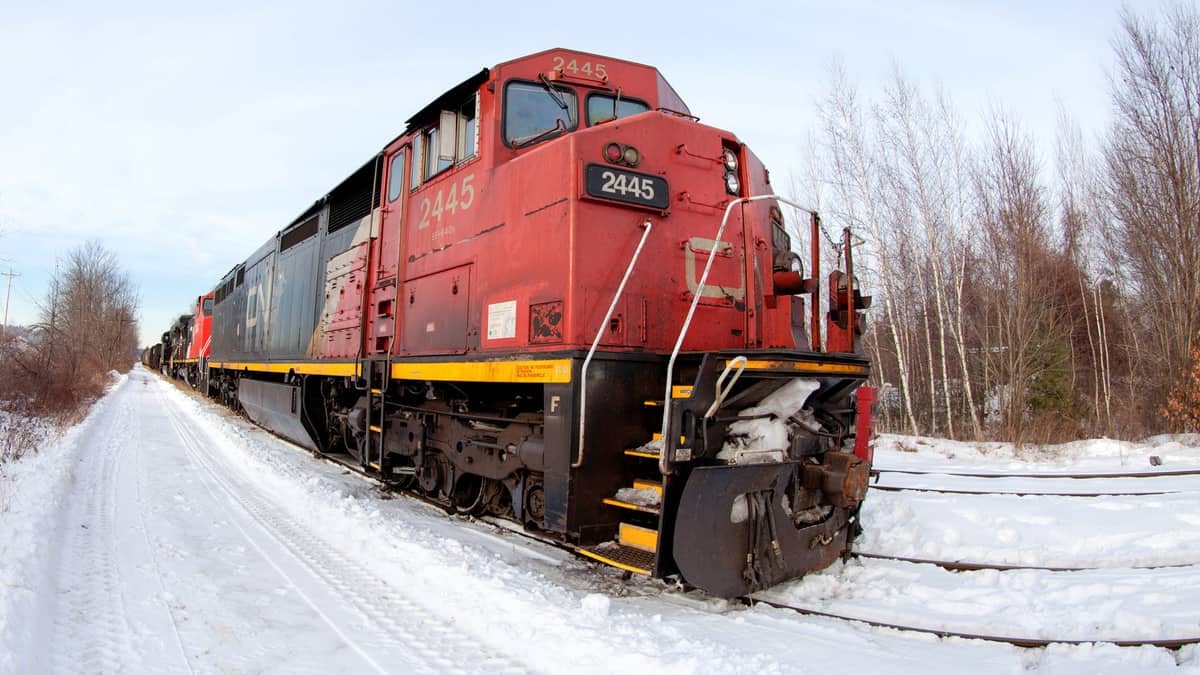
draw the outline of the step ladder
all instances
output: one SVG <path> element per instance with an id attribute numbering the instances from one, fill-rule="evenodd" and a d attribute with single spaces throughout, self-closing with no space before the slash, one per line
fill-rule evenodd
<path id="1" fill-rule="evenodd" d="M 604 498 L 603 503 L 623 512 L 623 518 L 619 524 L 616 539 L 593 546 L 580 549 L 580 554 L 620 569 L 648 576 L 652 575 L 658 546 L 660 509 L 663 488 L 660 482 L 643 479 L 635 479 L 631 488 L 643 495 L 652 492 L 657 496 L 654 500 L 634 498 L 620 491 L 612 497 Z M 653 455 L 653 462 L 657 462 L 657 455 Z"/>
<path id="2" fill-rule="evenodd" d="M 366 421 L 367 429 L 363 451 L 362 463 L 364 467 L 382 473 L 384 442 L 384 418 L 386 414 L 386 394 L 390 372 L 390 359 L 380 360 L 372 360 L 365 361 L 367 393 Z"/>
<path id="3" fill-rule="evenodd" d="M 659 544 L 664 487 L 663 478 L 658 468 L 659 452 L 646 445 L 624 450 L 629 474 L 636 476 L 630 486 L 609 497 L 603 498 L 602 503 L 617 512 L 620 518 L 615 539 L 580 549 L 582 555 L 629 572 L 653 576 Z M 664 402 L 656 400 L 648 400 L 643 403 L 649 418 L 657 418 Z M 690 388 L 679 388 L 678 395 L 683 398 L 690 394 Z M 651 441 L 661 441 L 661 433 L 652 433 Z"/>

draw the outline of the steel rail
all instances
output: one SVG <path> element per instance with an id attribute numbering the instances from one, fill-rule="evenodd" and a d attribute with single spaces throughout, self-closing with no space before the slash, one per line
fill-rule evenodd
<path id="1" fill-rule="evenodd" d="M 1083 566 L 1056 566 L 998 563 L 959 560 L 951 561 L 898 556 L 877 553 L 854 551 L 850 555 L 855 558 L 875 560 L 886 560 L 917 564 L 929 564 L 951 571 L 968 571 L 991 570 L 1007 571 L 1014 570 L 1030 570 L 1054 572 L 1071 572 L 1097 570 L 1147 570 L 1173 568 L 1196 567 L 1200 568 L 1200 563 L 1177 563 L 1146 565 L 1132 565 L 1105 567 Z"/>
<path id="2" fill-rule="evenodd" d="M 1092 479 L 1135 478 L 1148 478 L 1170 476 L 1177 476 L 1200 475 L 1200 468 L 1156 471 L 1148 471 L 1120 473 L 980 473 L 918 469 L 879 468 L 872 468 L 872 473 L 890 473 L 910 475 L 940 475 L 960 477 L 983 478 L 1030 478 L 1034 479 L 1049 478 L 1065 478 L 1085 480 Z"/>
<path id="3" fill-rule="evenodd" d="M 1000 495 L 1023 496 L 1076 497 L 1133 496 L 1151 496 L 1183 493 L 1187 490 L 1174 490 L 1131 492 L 1090 492 L 1086 493 L 1072 492 L 1039 492 L 1022 490 L 1018 491 L 996 491 L 955 489 L 924 486 L 899 486 L 871 484 L 868 488 L 875 490 L 898 492 L 927 492 L 963 495 Z"/>
<path id="4" fill-rule="evenodd" d="M 1200 644 L 1200 636 L 1180 638 L 1117 640 L 1099 638 L 1093 639 L 1059 639 L 972 633 L 907 625 L 870 619 L 786 604 L 749 595 L 742 598 L 748 605 L 763 604 L 780 609 L 791 610 L 801 614 L 861 623 L 871 626 L 915 633 L 931 634 L 941 638 L 959 638 L 1011 644 L 1018 647 L 1031 648 L 1045 647 L 1056 644 L 1075 645 L 1110 644 L 1120 647 L 1134 647 L 1151 646 L 1173 650 L 1177 650 L 1187 645 Z"/>

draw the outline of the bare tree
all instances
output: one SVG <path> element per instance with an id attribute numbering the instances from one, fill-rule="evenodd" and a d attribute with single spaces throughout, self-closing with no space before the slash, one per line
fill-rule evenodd
<path id="1" fill-rule="evenodd" d="M 1111 81 L 1114 118 L 1103 149 L 1106 172 L 1104 186 L 1113 232 L 1107 252 L 1114 269 L 1123 271 L 1125 285 L 1137 298 L 1138 311 L 1132 336 L 1145 335 L 1145 350 L 1135 343 L 1136 353 L 1150 357 L 1138 359 L 1139 379 L 1149 410 L 1160 410 L 1173 377 L 1186 372 L 1192 348 L 1200 341 L 1200 97 L 1200 16 L 1195 7 L 1177 3 L 1149 20 L 1127 9 L 1122 12 L 1120 33 L 1114 41 L 1116 68 Z"/>
<path id="2" fill-rule="evenodd" d="M 106 372 L 114 369 L 124 371 L 132 366 L 137 347 L 137 319 L 138 294 L 127 275 L 122 271 L 114 254 L 93 240 L 70 252 L 65 263 L 57 266 L 47 298 L 42 307 L 39 329 L 42 334 L 35 357 L 21 362 L 36 387 L 36 398 L 44 408 L 70 407 L 102 390 Z"/>
<path id="3" fill-rule="evenodd" d="M 1071 354 L 1072 387 L 1081 403 L 1088 402 L 1085 423 L 1091 433 L 1113 434 L 1112 405 L 1113 401 L 1111 352 L 1102 285 L 1096 281 L 1103 272 L 1100 213 L 1102 209 L 1099 183 L 1100 178 L 1077 124 L 1060 108 L 1056 145 L 1059 218 L 1061 222 L 1064 252 L 1077 270 L 1078 310 L 1070 315 L 1073 346 Z"/>
<path id="4" fill-rule="evenodd" d="M 979 246 L 982 314 L 977 318 L 977 329 L 982 338 L 981 348 L 999 405 L 1001 435 L 1017 442 L 1071 436 L 1071 394 L 1067 369 L 1071 348 L 1068 318 L 1077 294 L 1073 286 L 1075 269 L 1068 257 L 1054 251 L 1045 190 L 1039 182 L 1039 169 L 1032 141 L 1005 113 L 996 111 L 988 122 L 989 146 L 978 167 L 976 175 L 979 226 L 983 235 Z"/>
<path id="5" fill-rule="evenodd" d="M 886 103 L 877 109 L 878 133 L 885 159 L 881 168 L 892 191 L 886 200 L 893 210 L 892 221 L 907 223 L 903 230 L 918 249 L 912 272 L 918 282 L 915 300 L 923 308 L 922 326 L 931 410 L 929 416 L 935 431 L 938 427 L 936 409 L 942 408 L 946 433 L 954 437 L 959 416 L 967 418 L 974 438 L 983 437 L 968 363 L 962 300 L 970 242 L 969 227 L 971 193 L 970 160 L 958 117 L 948 96 L 939 89 L 928 98 L 895 67 L 892 81 L 885 93 Z"/>
<path id="6" fill-rule="evenodd" d="M 866 234 L 872 248 L 860 257 L 859 271 L 867 277 L 882 305 L 883 317 L 879 327 L 869 330 L 886 332 L 885 340 L 869 339 L 866 344 L 876 350 L 872 355 L 881 384 L 892 382 L 887 372 L 894 364 L 903 416 L 911 433 L 919 433 L 920 429 L 915 416 L 911 372 L 911 358 L 907 332 L 895 329 L 908 326 L 906 303 L 902 302 L 905 282 L 902 267 L 895 262 L 903 255 L 908 242 L 895 234 L 894 228 L 887 227 L 883 189 L 865 119 L 855 90 L 848 80 L 843 67 L 834 65 L 830 90 L 820 111 L 827 145 L 829 180 L 834 195 L 832 216 L 850 224 Z"/>

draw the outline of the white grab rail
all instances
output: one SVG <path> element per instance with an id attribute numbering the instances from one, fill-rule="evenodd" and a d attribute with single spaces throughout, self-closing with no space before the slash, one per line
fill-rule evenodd
<path id="1" fill-rule="evenodd" d="M 739 355 L 727 363 L 726 367 L 718 378 L 716 385 L 716 396 L 712 404 L 705 414 L 704 419 L 711 418 L 720 407 L 745 369 L 748 359 L 744 356 Z M 733 372 L 732 380 L 725 384 L 725 379 Z"/>
<path id="2" fill-rule="evenodd" d="M 620 298 L 630 277 L 647 239 L 653 227 L 651 221 L 647 218 L 642 225 L 644 232 L 634 253 L 603 320 L 581 368 L 580 385 L 580 404 L 578 453 L 576 461 L 571 464 L 571 468 L 579 468 L 584 460 L 586 419 L 587 385 L 587 374 L 590 363 Z"/>

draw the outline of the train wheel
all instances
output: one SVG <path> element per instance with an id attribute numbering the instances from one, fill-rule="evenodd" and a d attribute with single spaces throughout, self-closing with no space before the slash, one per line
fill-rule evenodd
<path id="1" fill-rule="evenodd" d="M 461 474 L 455 483 L 452 499 L 456 513 L 466 515 L 477 515 L 483 510 L 484 502 L 484 484 L 486 479 L 475 474 Z"/>
<path id="2" fill-rule="evenodd" d="M 544 520 L 545 510 L 543 486 L 540 480 L 530 480 L 527 485 L 525 495 L 525 519 L 527 523 L 540 528 Z"/>
<path id="3" fill-rule="evenodd" d="M 441 475 L 439 457 L 435 454 L 431 453 L 426 455 L 422 464 L 417 470 L 418 485 L 425 494 L 432 496 L 436 494 L 442 482 Z"/>

